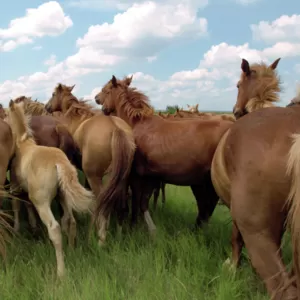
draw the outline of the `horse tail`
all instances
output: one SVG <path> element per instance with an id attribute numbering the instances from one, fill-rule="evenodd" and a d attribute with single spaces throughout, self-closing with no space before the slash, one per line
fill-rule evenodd
<path id="1" fill-rule="evenodd" d="M 63 194 L 66 201 L 75 211 L 80 212 L 89 212 L 93 209 L 92 205 L 94 205 L 94 196 L 92 192 L 84 188 L 79 182 L 77 172 L 75 168 L 67 159 L 62 162 L 56 164 L 58 178 L 59 184 L 60 189 Z"/>
<path id="2" fill-rule="evenodd" d="M 132 136 L 132 139 L 127 131 L 120 128 L 116 121 L 114 122 L 117 128 L 113 130 L 111 142 L 112 158 L 111 163 L 108 169 L 111 172 L 109 181 L 104 188 L 99 194 L 95 212 L 95 221 L 100 219 L 97 217 L 103 216 L 107 219 L 108 217 L 116 207 L 120 208 L 124 208 L 127 203 L 127 192 L 128 178 L 130 174 L 135 151 L 136 147 Z"/>
<path id="3" fill-rule="evenodd" d="M 298 292 L 298 296 L 300 300 L 300 134 L 293 134 L 292 137 L 293 141 L 288 155 L 287 168 L 287 174 L 291 179 L 291 185 L 290 192 L 288 197 L 287 202 L 289 208 L 288 219 L 288 223 L 291 228 L 291 234 L 293 254 L 293 266 L 295 273 L 297 282 Z"/>

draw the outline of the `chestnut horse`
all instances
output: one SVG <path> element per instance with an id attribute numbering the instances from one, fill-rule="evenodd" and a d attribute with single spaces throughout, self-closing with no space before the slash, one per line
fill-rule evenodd
<path id="1" fill-rule="evenodd" d="M 253 266 L 264 282 L 269 293 L 275 299 L 300 299 L 300 271 L 299 256 L 300 246 L 299 239 L 300 233 L 299 214 L 300 200 L 299 195 L 300 137 L 300 107 L 272 107 L 279 99 L 280 81 L 276 71 L 279 59 L 275 61 L 269 66 L 264 63 L 250 65 L 247 61 L 243 59 L 241 76 L 237 85 L 238 89 L 237 100 L 233 110 L 234 114 L 238 119 L 234 124 L 223 136 L 216 150 L 212 164 L 212 182 L 219 196 L 230 209 L 233 221 L 232 234 L 232 260 L 225 261 L 235 268 L 239 266 L 242 247 L 246 246 Z M 286 272 L 282 259 L 280 246 L 288 212 L 291 217 L 294 264 L 297 280 L 297 291 Z"/>
<path id="2" fill-rule="evenodd" d="M 198 209 L 197 226 L 209 219 L 216 205 L 218 198 L 212 185 L 210 175 L 211 161 L 218 142 L 225 131 L 231 126 L 232 122 L 217 120 L 212 121 L 208 120 L 190 119 L 175 121 L 164 119 L 155 114 L 149 103 L 149 99 L 141 92 L 134 88 L 130 87 L 132 77 L 119 80 L 114 76 L 95 97 L 96 103 L 102 104 L 102 109 L 105 114 L 115 113 L 132 127 L 137 149 L 132 172 L 131 185 L 133 206 L 132 221 L 136 222 L 137 214 L 136 210 L 139 204 L 150 233 L 154 233 L 156 229 L 148 211 L 148 195 L 152 193 L 154 186 L 161 181 L 171 184 L 186 186 L 190 186 L 197 201 Z"/>
<path id="3" fill-rule="evenodd" d="M 127 201 L 128 179 L 130 173 L 135 151 L 135 145 L 131 128 L 121 119 L 117 117 L 108 117 L 102 114 L 98 114 L 94 109 L 83 101 L 79 101 L 72 93 L 73 87 L 69 87 L 62 84 L 58 84 L 53 93 L 52 97 L 45 106 L 46 110 L 51 113 L 57 111 L 61 112 L 66 122 L 68 129 L 72 135 L 82 154 L 82 168 L 92 190 L 97 198 L 97 207 L 94 213 L 95 219 L 99 227 L 98 233 L 99 239 L 99 245 L 104 244 L 106 239 L 106 231 L 108 223 L 108 219 L 113 210 L 117 208 L 119 219 L 119 224 L 121 225 L 123 218 L 124 211 L 127 207 Z M 103 178 L 108 169 L 111 173 L 111 178 L 103 189 L 101 187 Z"/>

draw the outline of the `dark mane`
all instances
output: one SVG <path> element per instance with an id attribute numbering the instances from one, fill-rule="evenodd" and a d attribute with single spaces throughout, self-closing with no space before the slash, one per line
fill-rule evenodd
<path id="1" fill-rule="evenodd" d="M 152 106 L 151 106 L 149 102 L 149 98 L 144 94 L 136 89 L 137 88 L 132 88 L 128 87 L 121 90 L 118 96 L 120 100 L 119 105 L 120 109 L 122 109 L 128 118 L 130 122 L 139 121 L 137 120 L 142 120 L 150 116 L 154 115 L 154 110 Z"/>

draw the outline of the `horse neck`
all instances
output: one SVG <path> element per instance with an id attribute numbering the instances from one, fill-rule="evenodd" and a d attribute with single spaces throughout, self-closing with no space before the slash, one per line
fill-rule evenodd
<path id="1" fill-rule="evenodd" d="M 57 119 L 62 121 L 68 129 L 68 131 L 72 134 L 70 135 L 74 135 L 74 134 L 80 126 L 83 123 L 88 120 L 92 118 L 93 116 L 83 116 L 78 115 L 74 116 L 75 115 L 69 115 L 69 111 L 65 111 L 61 117 L 56 117 Z"/>

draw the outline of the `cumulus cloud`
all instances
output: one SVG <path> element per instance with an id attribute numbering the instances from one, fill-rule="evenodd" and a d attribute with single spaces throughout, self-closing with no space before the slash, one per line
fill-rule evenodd
<path id="1" fill-rule="evenodd" d="M 159 3 L 151 1 L 140 3 L 136 3 L 122 13 L 115 15 L 113 22 L 90 26 L 86 34 L 77 40 L 77 46 L 81 49 L 87 48 L 96 53 L 103 52 L 111 54 L 132 57 L 149 57 L 153 56 L 166 46 L 179 40 L 186 38 L 195 38 L 207 35 L 207 20 L 204 18 L 198 18 L 196 9 L 192 2 L 186 1 L 177 4 Z M 78 60 L 84 57 L 78 54 Z"/>
<path id="2" fill-rule="evenodd" d="M 52 54 L 48 59 L 44 61 L 44 64 L 47 66 L 51 66 L 55 65 L 56 61 L 56 55 Z"/>
<path id="3" fill-rule="evenodd" d="M 17 47 L 24 44 L 33 43 L 34 39 L 43 37 L 44 36 L 56 36 L 64 33 L 67 29 L 73 25 L 71 18 L 65 14 L 60 4 L 55 1 L 51 1 L 42 4 L 36 8 L 30 8 L 26 10 L 25 16 L 11 20 L 8 27 L 4 29 L 0 27 L 0 52 L 11 51 Z"/>
<path id="4" fill-rule="evenodd" d="M 271 22 L 266 21 L 262 21 L 257 24 L 253 24 L 250 26 L 252 31 L 253 37 L 255 40 L 259 40 L 270 43 L 277 42 L 293 42 L 297 41 L 300 42 L 300 15 L 295 14 L 291 16 L 283 15 L 277 19 Z"/>

